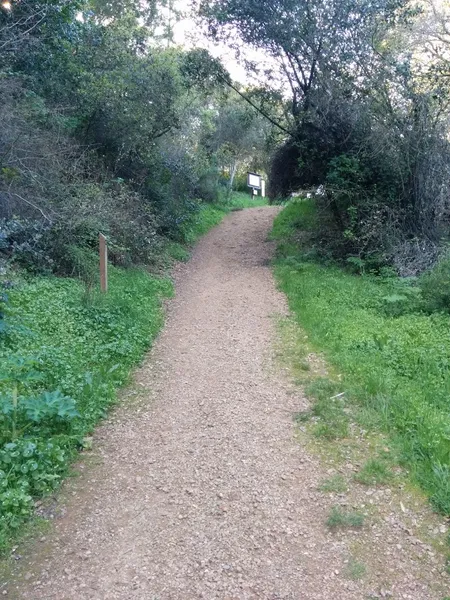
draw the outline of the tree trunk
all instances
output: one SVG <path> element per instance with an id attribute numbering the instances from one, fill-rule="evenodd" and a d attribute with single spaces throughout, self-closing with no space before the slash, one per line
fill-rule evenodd
<path id="1" fill-rule="evenodd" d="M 230 171 L 229 188 L 229 192 L 231 193 L 233 189 L 234 182 L 238 167 L 238 162 L 236 159 L 233 164 L 230 167 Z"/>

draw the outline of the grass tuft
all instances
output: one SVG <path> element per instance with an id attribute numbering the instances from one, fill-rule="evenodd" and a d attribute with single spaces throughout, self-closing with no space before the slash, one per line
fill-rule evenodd
<path id="1" fill-rule="evenodd" d="M 371 459 L 366 462 L 362 468 L 354 477 L 355 481 L 361 484 L 368 486 L 384 485 L 390 483 L 393 477 L 393 474 L 388 465 L 380 459 Z"/>
<path id="2" fill-rule="evenodd" d="M 357 512 L 351 511 L 347 511 L 338 506 L 334 506 L 331 511 L 326 523 L 330 529 L 351 528 L 361 528 L 364 523 L 364 516 Z"/>
<path id="3" fill-rule="evenodd" d="M 323 480 L 318 487 L 319 491 L 330 493 L 345 493 L 348 489 L 346 480 L 343 476 L 339 475 L 335 475 L 330 478 Z"/>
<path id="4" fill-rule="evenodd" d="M 347 565 L 344 573 L 347 578 L 356 581 L 362 579 L 366 574 L 367 570 L 365 564 L 352 558 L 351 558 Z"/>
<path id="5" fill-rule="evenodd" d="M 304 410 L 294 414 L 294 422 L 297 423 L 305 423 L 311 420 L 311 419 L 313 415 L 312 411 L 308 410 Z"/>

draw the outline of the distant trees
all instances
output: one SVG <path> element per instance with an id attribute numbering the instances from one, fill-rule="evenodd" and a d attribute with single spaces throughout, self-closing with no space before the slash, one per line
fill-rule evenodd
<path id="1" fill-rule="evenodd" d="M 290 91 L 290 115 L 283 127 L 291 131 L 272 158 L 271 197 L 284 196 L 295 190 L 322 187 L 317 203 L 322 216 L 318 242 L 337 257 L 355 256 L 374 265 L 395 264 L 401 273 L 412 274 L 432 264 L 438 255 L 442 240 L 449 236 L 450 186 L 449 110 L 447 22 L 434 6 L 426 12 L 402 0 L 330 0 L 283 0 L 254 2 L 250 0 L 203 0 L 198 9 L 208 23 L 210 35 L 226 39 L 237 46 L 243 42 L 264 51 L 271 59 L 284 83 L 284 92 Z"/>
<path id="2" fill-rule="evenodd" d="M 268 151 L 267 144 L 271 126 L 265 118 L 235 93 L 231 92 L 226 97 L 217 107 L 212 120 L 212 128 L 205 140 L 206 146 L 216 155 L 222 171 L 228 178 L 228 186 L 231 191 L 234 181 L 240 167 L 246 170 L 251 167 L 257 169 L 264 168 Z"/>

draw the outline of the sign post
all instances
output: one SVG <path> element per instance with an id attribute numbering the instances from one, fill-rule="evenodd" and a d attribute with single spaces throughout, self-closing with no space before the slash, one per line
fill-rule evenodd
<path id="1" fill-rule="evenodd" d="M 100 261 L 100 285 L 102 293 L 106 293 L 108 289 L 108 254 L 106 238 L 103 234 L 99 234 L 99 239 Z"/>
<path id="2" fill-rule="evenodd" d="M 264 199 L 266 196 L 266 184 L 265 180 L 261 180 L 261 195 Z"/>
<path id="3" fill-rule="evenodd" d="M 258 190 L 261 190 L 262 186 L 262 177 L 259 175 L 255 173 L 251 173 L 249 172 L 247 176 L 247 184 L 248 186 L 251 190 L 251 196 L 253 197 L 258 194 Z"/>

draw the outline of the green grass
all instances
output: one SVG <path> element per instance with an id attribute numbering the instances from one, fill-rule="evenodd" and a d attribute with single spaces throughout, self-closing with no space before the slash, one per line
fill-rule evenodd
<path id="1" fill-rule="evenodd" d="M 369 459 L 363 466 L 359 472 L 354 477 L 355 481 L 364 485 L 370 486 L 387 484 L 391 482 L 393 477 L 393 474 L 386 462 L 379 459 Z"/>
<path id="2" fill-rule="evenodd" d="M 346 481 L 344 477 L 340 475 L 335 475 L 331 477 L 322 481 L 318 487 L 319 491 L 327 493 L 345 493 L 348 488 Z"/>
<path id="3" fill-rule="evenodd" d="M 161 300 L 173 292 L 170 280 L 156 278 L 141 270 L 121 270 L 110 268 L 109 294 L 101 297 L 98 292 L 87 304 L 84 288 L 79 281 L 72 279 L 45 278 L 19 279 L 9 295 L 8 323 L 10 327 L 8 334 L 0 337 L 0 469 L 0 548 L 5 547 L 32 513 L 34 497 L 44 495 L 56 487 L 65 475 L 76 450 L 82 447 L 84 438 L 116 399 L 116 391 L 128 381 L 131 370 L 141 359 L 163 324 Z M 73 399 L 77 414 L 71 415 L 71 405 L 60 401 L 59 416 L 39 418 L 39 414 L 28 421 L 19 412 L 15 419 L 9 409 L 14 388 L 25 402 L 29 402 L 44 391 L 53 392 L 58 389 L 63 396 Z"/>
<path id="4" fill-rule="evenodd" d="M 323 437 L 329 440 L 345 438 L 349 435 L 349 418 L 345 411 L 345 402 L 344 397 L 340 392 L 340 384 L 337 384 L 325 378 L 316 378 L 305 388 L 308 395 L 314 397 L 316 401 L 313 405 L 311 412 L 321 420 L 313 426 L 313 434 L 317 437 Z"/>
<path id="5" fill-rule="evenodd" d="M 220 205 L 204 204 L 198 212 L 193 214 L 183 225 L 182 234 L 184 241 L 188 244 L 194 244 L 199 238 L 205 234 L 211 229 L 220 223 L 224 217 L 229 211 L 228 207 L 224 205 Z"/>
<path id="6" fill-rule="evenodd" d="M 251 197 L 249 193 L 237 192 L 233 192 L 230 198 L 222 201 L 223 206 L 228 209 L 235 210 L 264 206 L 268 204 L 267 198 L 262 198 L 261 196 Z"/>
<path id="7" fill-rule="evenodd" d="M 356 581 L 362 579 L 366 574 L 367 569 L 363 563 L 355 559 L 351 558 L 345 568 L 344 573 L 347 578 Z"/>
<path id="8" fill-rule="evenodd" d="M 126 384 L 134 367 L 139 364 L 163 324 L 162 298 L 172 295 L 172 285 L 170 279 L 153 276 L 143 270 L 124 270 L 110 267 L 108 295 L 101 295 L 98 290 L 87 295 L 85 286 L 77 279 L 49 277 L 32 277 L 17 273 L 15 285 L 8 293 L 7 332 L 0 335 L 0 552 L 22 536 L 24 523 L 32 516 L 35 498 L 46 495 L 58 486 L 66 475 L 78 450 L 90 444 L 86 438 L 117 397 L 117 390 Z M 188 247 L 218 223 L 232 209 L 228 207 L 205 205 L 185 224 L 184 243 L 168 242 L 163 251 L 173 260 L 188 260 Z M 232 202 L 244 204 L 238 195 Z"/>
<path id="9" fill-rule="evenodd" d="M 314 205 L 308 201 L 297 201 L 289 204 L 274 222 L 273 237 L 279 240 L 278 256 L 275 268 L 276 276 L 282 289 L 287 295 L 291 310 L 306 333 L 313 348 L 322 351 L 339 378 L 334 384 L 319 383 L 319 412 L 330 411 L 325 423 L 331 424 L 331 431 L 322 431 L 327 436 L 345 434 L 346 413 L 343 404 L 355 406 L 362 425 L 388 432 L 399 448 L 401 458 L 414 479 L 427 491 L 435 507 L 447 515 L 450 511 L 450 321 L 449 315 L 414 312 L 394 316 L 386 312 L 386 297 L 390 297 L 407 284 L 392 277 L 383 279 L 367 276 L 355 276 L 335 266 L 325 266 L 314 261 L 302 242 L 302 231 L 307 233 L 314 225 Z M 334 405 L 329 399 L 339 393 L 345 393 L 344 403 Z"/>
<path id="10" fill-rule="evenodd" d="M 338 506 L 333 506 L 331 511 L 326 523 L 330 529 L 360 528 L 364 525 L 364 516 L 357 512 L 353 511 L 348 511 Z"/>

